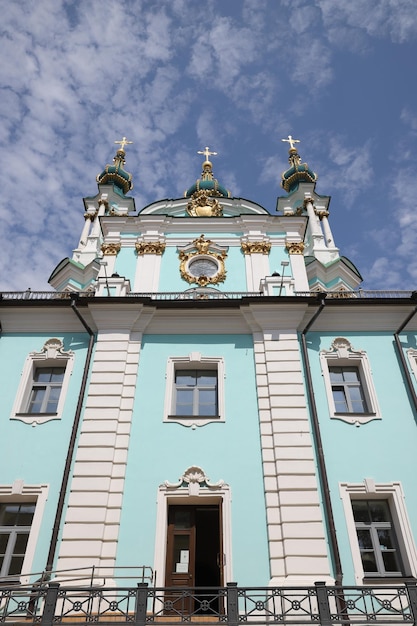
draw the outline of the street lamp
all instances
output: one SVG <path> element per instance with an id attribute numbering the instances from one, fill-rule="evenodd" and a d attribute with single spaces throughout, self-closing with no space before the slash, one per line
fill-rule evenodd
<path id="1" fill-rule="evenodd" d="M 289 265 L 289 261 L 281 261 L 281 265 L 283 269 L 282 271 L 280 287 L 279 294 L 279 296 L 281 296 L 283 287 L 284 276 L 285 272 L 285 268 Z"/>

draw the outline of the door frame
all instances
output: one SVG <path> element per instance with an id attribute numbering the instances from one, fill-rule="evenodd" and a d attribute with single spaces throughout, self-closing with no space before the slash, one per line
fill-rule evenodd
<path id="1" fill-rule="evenodd" d="M 167 548 L 168 505 L 204 505 L 215 504 L 220 506 L 221 526 L 221 540 L 223 547 L 223 571 L 220 575 L 224 585 L 233 581 L 231 531 L 231 493 L 229 485 L 221 481 L 212 485 L 201 468 L 192 467 L 186 470 L 178 483 L 172 484 L 167 481 L 158 487 L 156 522 L 154 565 L 155 587 L 165 587 Z"/>

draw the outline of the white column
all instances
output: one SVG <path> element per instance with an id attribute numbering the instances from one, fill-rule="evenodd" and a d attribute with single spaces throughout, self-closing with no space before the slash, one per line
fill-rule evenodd
<path id="1" fill-rule="evenodd" d="M 332 233 L 330 227 L 327 214 L 323 213 L 321 217 L 325 239 L 327 247 L 335 247 L 335 246 Z"/>
<path id="2" fill-rule="evenodd" d="M 314 208 L 313 204 L 311 199 L 306 199 L 306 208 L 309 219 L 310 228 L 313 236 L 318 236 L 322 237 L 322 232 L 319 219 L 316 214 Z"/>

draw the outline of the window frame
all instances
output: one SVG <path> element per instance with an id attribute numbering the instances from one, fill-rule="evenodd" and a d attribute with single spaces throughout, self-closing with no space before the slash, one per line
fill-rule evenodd
<path id="1" fill-rule="evenodd" d="M 37 545 L 43 516 L 48 495 L 49 485 L 45 484 L 35 485 L 26 485 L 23 480 L 16 480 L 12 485 L 0 485 L 0 503 L 27 504 L 35 504 L 35 509 L 30 530 L 24 558 L 20 574 L 5 577 L 6 580 L 19 580 L 21 584 L 28 584 L 30 581 L 30 575 Z"/>
<path id="2" fill-rule="evenodd" d="M 339 489 L 343 505 L 353 563 L 356 584 L 360 585 L 369 580 L 396 580 L 411 577 L 416 577 L 417 571 L 417 553 L 412 531 L 405 504 L 405 496 L 400 482 L 385 483 L 377 484 L 371 479 L 365 479 L 363 483 L 339 483 Z M 400 564 L 403 568 L 403 573 L 398 575 L 390 573 L 384 574 L 378 573 L 364 572 L 357 534 L 357 526 L 353 515 L 352 501 L 363 500 L 368 501 L 373 500 L 387 500 L 392 520 L 392 524 L 396 537 Z"/>
<path id="3" fill-rule="evenodd" d="M 52 420 L 61 419 L 63 411 L 65 400 L 74 363 L 74 352 L 63 350 L 63 342 L 57 338 L 50 338 L 45 343 L 40 352 L 31 352 L 27 357 L 24 364 L 18 389 L 10 417 L 10 419 L 18 420 L 30 425 L 36 425 L 45 423 Z M 65 369 L 62 385 L 56 412 L 50 413 L 36 413 L 28 411 L 29 404 L 33 389 L 36 370 L 51 367 L 64 367 Z"/>
<path id="4" fill-rule="evenodd" d="M 191 352 L 188 356 L 172 357 L 168 358 L 166 373 L 166 386 L 163 422 L 177 423 L 187 427 L 195 428 L 203 426 L 210 423 L 221 423 L 225 421 L 224 398 L 224 382 L 225 374 L 224 361 L 222 357 L 203 356 L 198 352 Z M 175 373 L 179 370 L 212 370 L 217 372 L 217 415 L 213 416 L 204 416 L 192 415 L 188 416 L 180 415 L 175 415 L 176 405 L 176 390 Z"/>
<path id="5" fill-rule="evenodd" d="M 362 350 L 355 350 L 347 338 L 341 337 L 337 337 L 333 341 L 329 350 L 322 350 L 320 353 L 320 361 L 326 392 L 330 416 L 333 419 L 341 420 L 347 423 L 359 426 L 375 419 L 381 419 L 381 414 L 372 378 L 372 373 L 366 352 Z M 334 367 L 353 367 L 358 369 L 360 383 L 364 399 L 368 412 L 337 412 L 334 400 L 333 391 L 333 385 L 331 381 L 330 370 Z"/>

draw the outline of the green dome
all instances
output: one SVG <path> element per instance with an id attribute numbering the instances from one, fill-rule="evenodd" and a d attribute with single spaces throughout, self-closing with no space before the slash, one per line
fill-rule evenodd
<path id="1" fill-rule="evenodd" d="M 281 185 L 285 191 L 290 192 L 297 188 L 300 182 L 315 182 L 317 179 L 317 175 L 309 168 L 307 163 L 301 163 L 301 159 L 296 149 L 294 148 L 290 148 L 289 153 L 289 162 L 291 166 L 289 169 L 282 173 Z"/>
<path id="2" fill-rule="evenodd" d="M 132 174 L 131 174 L 122 168 L 125 163 L 125 152 L 123 149 L 119 149 L 116 154 L 113 160 L 114 164 L 112 165 L 107 164 L 103 171 L 99 174 L 98 174 L 96 179 L 99 184 L 114 184 L 124 195 L 133 188 L 132 178 Z"/>
<path id="3" fill-rule="evenodd" d="M 206 191 L 210 194 L 214 192 L 216 196 L 217 195 L 224 197 L 230 197 L 229 191 L 216 180 L 218 179 L 206 180 L 198 179 L 185 193 L 185 197 L 190 197 L 196 192 L 202 190 Z"/>

